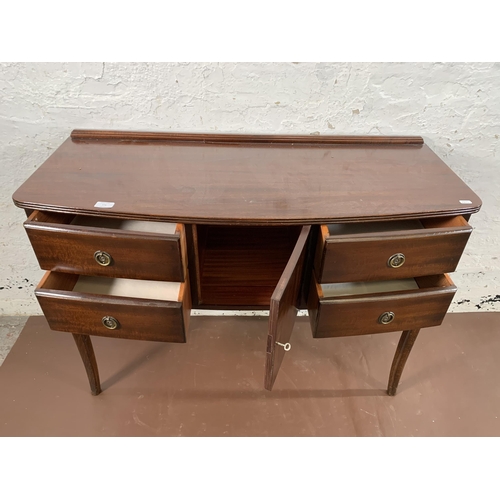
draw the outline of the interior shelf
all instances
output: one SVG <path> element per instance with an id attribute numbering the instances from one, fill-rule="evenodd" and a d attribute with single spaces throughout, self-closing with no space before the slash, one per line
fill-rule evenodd
<path id="1" fill-rule="evenodd" d="M 223 226 L 197 225 L 199 267 L 200 271 L 200 306 L 235 306 L 263 308 L 269 307 L 271 297 L 290 257 L 300 232 L 300 226 L 263 227 L 247 226 Z"/>

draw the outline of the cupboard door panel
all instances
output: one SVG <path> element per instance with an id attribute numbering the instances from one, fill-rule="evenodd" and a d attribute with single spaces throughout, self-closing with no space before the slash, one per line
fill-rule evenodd
<path id="1" fill-rule="evenodd" d="M 300 300 L 301 282 L 308 239 L 311 226 L 303 226 L 294 249 L 275 290 L 271 298 L 269 325 L 269 332 L 267 340 L 265 380 L 265 388 L 270 391 L 274 384 L 286 351 L 296 319 L 298 302 Z"/>

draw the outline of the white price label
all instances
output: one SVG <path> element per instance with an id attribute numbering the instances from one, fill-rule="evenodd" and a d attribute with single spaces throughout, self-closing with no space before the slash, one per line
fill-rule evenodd
<path id="1" fill-rule="evenodd" d="M 112 208 L 115 204 L 115 202 L 107 202 L 99 201 L 95 203 L 94 207 L 97 208 Z"/>

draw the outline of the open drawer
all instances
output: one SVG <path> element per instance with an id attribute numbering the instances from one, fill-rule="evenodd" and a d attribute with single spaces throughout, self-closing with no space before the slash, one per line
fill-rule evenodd
<path id="1" fill-rule="evenodd" d="M 172 342 L 185 342 L 191 306 L 191 300 L 188 281 L 181 283 L 149 281 L 113 278 L 89 277 L 57 272 L 47 272 L 35 291 L 37 298 L 50 327 L 54 330 L 82 334 L 144 340 Z"/>
<path id="2" fill-rule="evenodd" d="M 313 336 L 319 338 L 371 334 L 402 330 L 408 330 L 440 325 L 456 292 L 456 288 L 448 275 L 437 275 L 410 279 L 394 280 L 379 282 L 329 284 L 319 285 L 313 275 L 308 300 L 308 307 Z"/>
<path id="3" fill-rule="evenodd" d="M 166 281 L 184 281 L 187 263 L 184 225 L 152 221 L 126 220 L 105 217 L 83 216 L 76 216 L 69 214 L 34 211 L 24 225 L 41 268 L 47 270 L 96 276 Z"/>
<path id="4" fill-rule="evenodd" d="M 319 283 L 336 283 L 356 281 L 389 280 L 432 275 L 453 272 L 456 268 L 472 230 L 466 220 L 460 216 L 412 220 L 321 225 L 314 261 L 314 266 Z"/>

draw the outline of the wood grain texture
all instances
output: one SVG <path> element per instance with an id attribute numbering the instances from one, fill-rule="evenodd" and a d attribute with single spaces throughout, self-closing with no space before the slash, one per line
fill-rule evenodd
<path id="1" fill-rule="evenodd" d="M 303 310 L 307 308 L 307 302 L 309 291 L 309 285 L 314 272 L 313 267 L 315 255 L 317 236 L 320 226 L 311 226 L 303 266 L 304 266 L 300 294 L 300 299 L 298 303 L 298 308 Z"/>
<path id="2" fill-rule="evenodd" d="M 196 225 L 192 224 L 187 224 L 185 227 L 188 266 L 190 270 L 189 274 L 191 298 L 193 307 L 199 307 L 199 298 L 201 294 L 200 271 L 199 265 L 200 261 L 198 250 L 199 246 L 198 241 L 198 229 Z"/>
<path id="3" fill-rule="evenodd" d="M 185 283 L 181 283 L 178 300 L 182 305 L 181 309 L 182 311 L 183 326 L 184 340 L 189 329 L 191 309 L 192 309 L 192 299 L 190 287 L 190 280 L 188 274 Z"/>
<path id="4" fill-rule="evenodd" d="M 270 144 L 274 145 L 281 144 L 302 144 L 321 145 L 344 144 L 388 144 L 411 145 L 423 145 L 423 137 L 417 136 L 328 136 L 311 135 L 307 136 L 295 135 L 268 135 L 246 134 L 202 134 L 180 133 L 127 131 L 93 130 L 73 130 L 70 137 L 75 141 L 86 141 L 95 140 L 106 141 L 161 142 L 217 144 Z"/>
<path id="5" fill-rule="evenodd" d="M 236 307 L 250 308 L 255 307 L 268 309 L 273 292 L 294 249 L 301 228 L 286 226 L 282 227 L 202 226 L 198 225 L 199 243 L 200 294 L 199 301 L 203 306 Z"/>
<path id="6" fill-rule="evenodd" d="M 416 329 L 412 330 L 403 331 L 398 344 L 392 364 L 389 379 L 387 393 L 391 396 L 395 396 L 403 370 L 412 348 L 420 330 Z"/>
<path id="7" fill-rule="evenodd" d="M 101 392 L 101 388 L 98 368 L 92 344 L 91 339 L 89 335 L 73 334 L 73 336 L 85 368 L 90 386 L 92 395 L 99 395 Z"/>
<path id="8" fill-rule="evenodd" d="M 67 273 L 50 272 L 48 277 L 41 282 L 35 293 L 41 308 L 52 330 L 109 337 L 169 342 L 186 342 L 187 312 L 183 309 L 190 306 L 190 297 L 177 301 L 168 301 L 121 297 L 97 294 L 75 292 L 67 289 Z M 113 316 L 119 323 L 119 327 L 114 330 L 107 329 L 102 323 L 103 316 Z M 185 294 L 189 295 L 188 287 L 181 287 Z"/>
<path id="9" fill-rule="evenodd" d="M 37 287 L 37 289 L 56 289 L 64 291 L 71 291 L 77 283 L 79 276 L 74 274 L 62 273 L 53 272 L 47 271 L 42 278 Z"/>
<path id="10" fill-rule="evenodd" d="M 185 276 L 185 267 L 187 263 L 186 246 L 183 224 L 179 224 L 177 233 L 172 235 L 135 232 L 131 231 L 72 225 L 61 222 L 54 222 L 54 218 L 65 215 L 35 212 L 24 224 L 27 233 L 41 268 L 46 270 L 96 276 L 167 281 L 183 281 Z M 101 266 L 94 260 L 94 252 L 99 250 L 111 254 L 112 262 L 109 266 Z"/>
<path id="11" fill-rule="evenodd" d="M 322 338 L 355 335 L 374 334 L 402 330 L 412 330 L 427 327 L 440 325 L 456 292 L 456 288 L 447 275 L 416 278 L 419 289 L 393 292 L 323 298 L 321 294 L 321 289 L 313 276 L 308 301 L 308 307 L 313 337 Z M 389 325 L 379 324 L 378 319 L 382 313 L 391 311 L 395 314 L 395 318 Z"/>
<path id="12" fill-rule="evenodd" d="M 386 220 L 476 213 L 482 201 L 425 145 L 383 144 L 383 138 L 361 144 L 357 138 L 349 145 L 344 137 L 340 144 L 313 146 L 300 143 L 268 144 L 257 143 L 254 136 L 248 136 L 244 144 L 207 144 L 203 134 L 199 139 L 182 143 L 158 140 L 140 142 L 123 140 L 66 140 L 49 158 L 12 196 L 18 207 L 88 215 L 105 214 L 113 217 L 193 223 L 224 224 L 284 224 L 297 225 L 370 220 Z M 97 201 L 113 201 L 114 207 L 104 210 L 93 207 Z M 305 136 L 305 140 L 322 141 L 315 136 Z M 470 200 L 471 204 L 461 204 L 459 200 Z"/>
<path id="13" fill-rule="evenodd" d="M 433 275 L 455 271 L 471 233 L 472 229 L 460 215 L 452 218 L 445 218 L 439 224 L 433 220 L 429 223 L 430 227 L 405 231 L 389 231 L 385 232 L 329 236 L 327 226 L 323 226 L 318 238 L 315 266 L 320 283 L 332 283 L 400 279 L 428 275 Z M 397 252 L 405 255 L 405 262 L 400 268 L 392 268 L 387 265 L 388 259 Z M 424 225 L 427 221 L 421 220 Z"/>
<path id="14" fill-rule="evenodd" d="M 278 374 L 285 354 L 283 347 L 276 344 L 278 342 L 285 344 L 290 340 L 297 313 L 297 308 L 300 297 L 303 268 L 311 226 L 304 226 L 301 231 L 292 254 L 272 296 L 270 306 L 269 329 L 267 341 L 265 377 L 265 389 L 271 390 Z"/>
<path id="15" fill-rule="evenodd" d="M 61 213 L 53 212 L 46 212 L 35 210 L 30 213 L 26 222 L 24 223 L 37 223 L 41 225 L 45 223 L 61 225 L 68 225 L 75 218 L 74 214 Z"/>
<path id="16" fill-rule="evenodd" d="M 265 388 L 271 390 L 285 354 L 275 342 L 289 342 L 299 304 L 308 304 L 313 335 L 319 338 L 404 330 L 391 369 L 388 392 L 394 395 L 405 363 L 420 327 L 440 325 L 457 288 L 444 273 L 454 271 L 472 230 L 466 220 L 481 208 L 481 200 L 418 137 L 370 136 L 274 136 L 76 130 L 13 195 L 14 203 L 25 210 L 29 217 L 25 227 L 42 269 L 49 269 L 35 293 L 52 329 L 72 333 L 87 371 L 93 393 L 100 392 L 99 376 L 89 335 L 185 343 L 191 308 L 270 309 L 269 332 L 266 353 Z M 79 274 L 182 282 L 177 302 L 73 292 Z M 323 282 L 366 281 L 416 277 L 419 290 L 324 298 L 314 274 Z M 178 223 L 175 236 L 70 225 L 75 214 Z M 421 219 L 424 229 L 344 236 L 329 235 L 325 224 L 406 220 Z M 112 266 L 99 266 L 92 257 L 97 249 L 112 254 Z M 389 256 L 404 252 L 407 262 L 397 270 L 386 266 Z M 114 316 L 120 324 L 116 331 L 104 328 L 102 316 Z M 396 319 L 387 326 L 378 323 L 381 312 L 394 311 Z M 97 201 L 113 203 L 110 208 L 94 208 Z"/>

